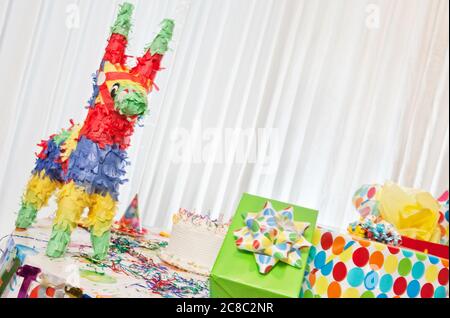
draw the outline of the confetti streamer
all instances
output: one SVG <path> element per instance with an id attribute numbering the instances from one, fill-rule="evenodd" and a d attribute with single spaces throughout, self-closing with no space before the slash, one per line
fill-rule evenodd
<path id="1" fill-rule="evenodd" d="M 164 265 L 153 260 L 153 259 L 142 254 L 139 249 L 154 251 L 158 251 L 167 246 L 167 242 L 158 240 L 141 239 L 117 233 L 112 234 L 110 249 L 106 260 L 100 261 L 83 252 L 83 248 L 76 257 L 80 257 L 87 261 L 96 273 L 103 273 L 108 269 L 118 274 L 123 274 L 145 282 L 143 283 L 135 283 L 128 286 L 131 287 L 140 288 L 167 298 L 205 297 L 209 297 L 209 285 L 208 281 L 203 281 L 192 278 L 186 278 L 168 268 Z"/>

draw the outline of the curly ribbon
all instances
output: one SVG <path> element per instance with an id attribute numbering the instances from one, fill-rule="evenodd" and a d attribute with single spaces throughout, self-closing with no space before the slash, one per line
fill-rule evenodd
<path id="1" fill-rule="evenodd" d="M 348 232 L 353 235 L 358 237 L 376 241 L 382 243 L 396 246 L 401 244 L 401 236 L 390 223 L 383 221 L 378 221 L 376 216 L 370 215 L 365 218 L 361 217 L 360 220 L 349 224 L 348 228 Z"/>
<path id="2" fill-rule="evenodd" d="M 309 223 L 293 221 L 293 208 L 289 207 L 281 211 L 275 211 L 270 202 L 267 202 L 262 210 L 258 213 L 248 213 L 245 222 L 246 226 L 234 232 L 237 248 L 243 250 L 253 252 L 258 266 L 260 274 L 267 274 L 279 260 L 295 267 L 302 268 L 301 253 L 301 249 L 312 245 L 303 236 L 304 231 L 309 227 Z"/>

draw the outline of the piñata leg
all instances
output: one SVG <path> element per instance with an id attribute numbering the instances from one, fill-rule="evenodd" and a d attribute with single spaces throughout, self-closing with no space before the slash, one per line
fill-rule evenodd
<path id="1" fill-rule="evenodd" d="M 104 195 L 98 194 L 94 194 L 91 196 L 92 204 L 90 214 L 88 218 L 92 224 L 90 228 L 91 234 L 91 240 L 94 251 L 94 259 L 103 260 L 107 256 L 110 239 L 110 231 L 116 211 L 117 202 L 108 194 Z"/>
<path id="2" fill-rule="evenodd" d="M 61 183 L 48 177 L 43 170 L 40 172 L 34 173 L 28 182 L 26 190 L 22 199 L 21 208 L 20 208 L 16 222 L 17 229 L 26 229 L 31 226 L 36 218 L 37 213 L 40 209 L 48 204 L 48 200 L 57 189 L 61 187 Z"/>
<path id="3" fill-rule="evenodd" d="M 50 240 L 47 247 L 47 255 L 54 258 L 61 257 L 65 252 L 70 240 L 71 233 L 76 226 L 82 214 L 84 209 L 90 205 L 90 195 L 81 187 L 77 185 L 72 181 L 63 186 L 58 194 L 57 202 L 58 206 Z"/>

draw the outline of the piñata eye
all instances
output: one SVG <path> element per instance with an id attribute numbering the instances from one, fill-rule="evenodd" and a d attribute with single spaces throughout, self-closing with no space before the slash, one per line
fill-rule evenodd
<path id="1" fill-rule="evenodd" d="M 116 95 L 118 90 L 119 90 L 120 86 L 120 84 L 119 83 L 115 83 L 112 87 L 111 92 L 111 97 L 114 98 L 115 98 Z"/>

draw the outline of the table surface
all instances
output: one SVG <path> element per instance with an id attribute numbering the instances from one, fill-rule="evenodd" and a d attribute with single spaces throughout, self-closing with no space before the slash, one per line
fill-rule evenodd
<path id="1" fill-rule="evenodd" d="M 205 277 L 189 273 L 173 267 L 163 262 L 158 256 L 167 244 L 167 238 L 161 236 L 150 229 L 145 237 L 141 239 L 115 233 L 112 234 L 109 256 L 105 261 L 97 262 L 91 259 L 92 251 L 89 232 L 82 228 L 78 228 L 73 231 L 70 244 L 64 257 L 59 259 L 51 259 L 44 254 L 51 231 L 52 221 L 48 218 L 39 220 L 33 227 L 21 233 L 16 231 L 11 235 L 17 245 L 23 245 L 27 251 L 26 264 L 40 268 L 43 273 L 53 275 L 64 280 L 67 284 L 82 289 L 84 293 L 92 297 L 104 297 L 175 298 L 182 297 L 203 298 L 209 296 L 208 279 Z"/>

